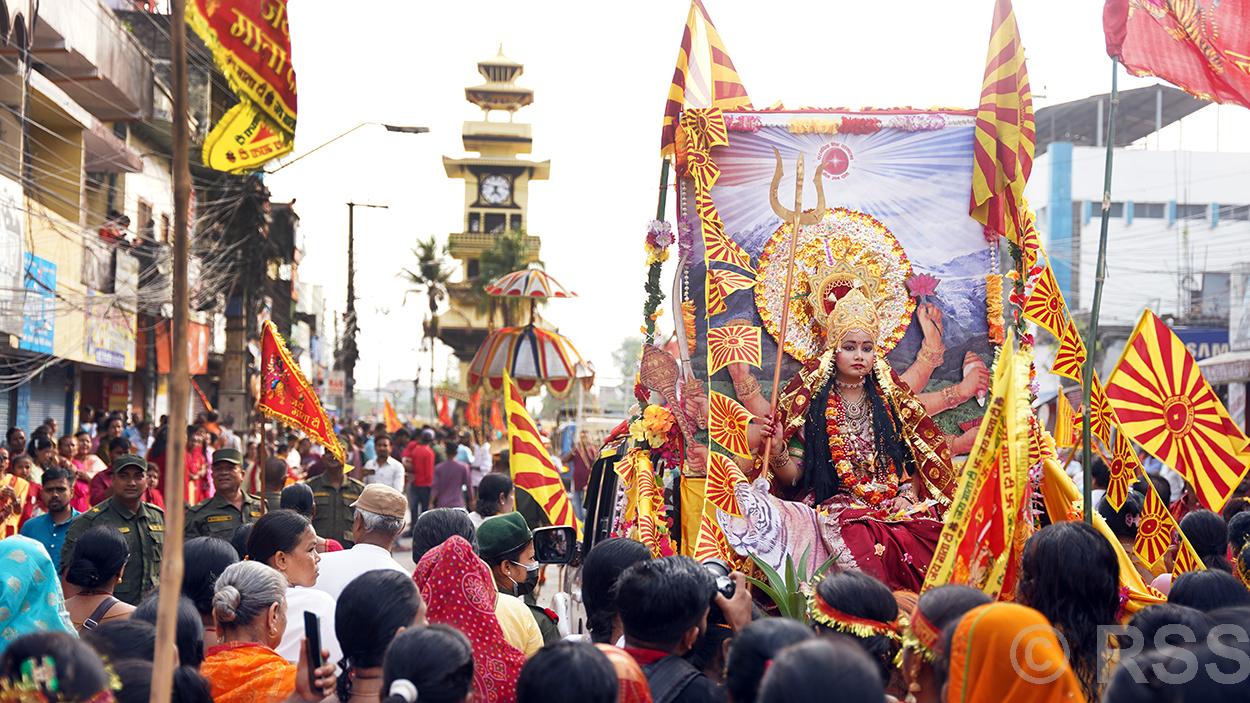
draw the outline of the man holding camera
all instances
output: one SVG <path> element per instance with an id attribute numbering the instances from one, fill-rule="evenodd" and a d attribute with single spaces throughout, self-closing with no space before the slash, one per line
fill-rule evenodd
<path id="1" fill-rule="evenodd" d="M 665 557 L 635 564 L 623 573 L 618 582 L 617 606 L 624 630 L 626 649 L 641 667 L 648 680 L 654 703 L 718 703 L 725 698 L 719 687 L 702 672 L 683 658 L 706 633 L 710 608 L 716 607 L 725 626 L 737 632 L 751 622 L 752 604 L 744 574 L 736 572 L 730 574 L 728 583 L 717 584 L 717 578 L 707 569 L 688 557 Z"/>

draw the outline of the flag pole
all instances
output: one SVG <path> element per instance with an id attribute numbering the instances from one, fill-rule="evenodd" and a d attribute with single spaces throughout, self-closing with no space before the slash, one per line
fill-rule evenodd
<path id="1" fill-rule="evenodd" d="M 1082 421 L 1083 443 L 1083 502 L 1085 523 L 1092 523 L 1092 516 L 1095 508 L 1092 504 L 1092 461 L 1091 402 L 1092 388 L 1095 375 L 1095 361 L 1100 310 L 1106 273 L 1106 264 L 1114 142 L 1115 119 L 1118 100 L 1118 59 L 1112 57 L 1112 77 L 1106 141 L 1106 148 L 1099 245 L 1095 273 L 1095 280 L 1087 340 L 1087 356 L 1083 372 L 1083 403 L 1085 410 Z"/>
<path id="2" fill-rule="evenodd" d="M 170 21 L 172 76 L 172 148 L 174 219 L 172 251 L 172 293 L 171 358 L 169 380 L 169 428 L 167 448 L 165 535 L 160 571 L 155 656 L 149 702 L 164 703 L 171 700 L 174 669 L 176 665 L 176 623 L 183 571 L 185 442 L 190 385 L 187 350 L 189 303 L 188 278 L 188 215 L 190 195 L 189 142 L 190 138 L 187 121 L 187 99 L 188 91 L 185 0 L 172 0 Z"/>

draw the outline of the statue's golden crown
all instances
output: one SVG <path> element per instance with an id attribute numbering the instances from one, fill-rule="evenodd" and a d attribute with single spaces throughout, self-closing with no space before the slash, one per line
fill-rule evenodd
<path id="1" fill-rule="evenodd" d="M 880 317 L 878 313 L 880 277 L 867 262 L 851 262 L 845 259 L 834 258 L 835 252 L 826 251 L 826 259 L 818 269 L 816 285 L 812 291 L 818 297 L 817 316 L 824 324 L 827 345 L 832 346 L 840 343 L 848 331 L 859 330 L 868 333 L 875 342 L 879 339 Z"/>

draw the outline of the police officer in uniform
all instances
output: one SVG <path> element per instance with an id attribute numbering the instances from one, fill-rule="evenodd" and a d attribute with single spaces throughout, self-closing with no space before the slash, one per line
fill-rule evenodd
<path id="1" fill-rule="evenodd" d="M 144 596 L 158 585 L 164 538 L 164 515 L 161 509 L 140 499 L 147 488 L 147 463 L 143 458 L 133 455 L 123 455 L 112 462 L 111 470 L 113 495 L 74 520 L 67 534 L 62 548 L 61 571 L 71 563 L 76 543 L 84 532 L 94 526 L 104 526 L 116 529 L 126 541 L 129 548 L 129 556 L 121 580 L 114 589 L 114 597 L 131 605 L 138 605 Z"/>
<path id="2" fill-rule="evenodd" d="M 263 514 L 261 498 L 242 491 L 243 478 L 242 455 L 238 449 L 224 448 L 214 452 L 211 472 L 215 493 L 211 498 L 201 502 L 189 510 L 186 523 L 185 535 L 187 539 L 203 536 L 217 537 L 228 541 L 237 527 L 254 522 Z"/>
<path id="3" fill-rule="evenodd" d="M 537 584 L 541 565 L 536 561 L 532 533 L 522 515 L 518 511 L 485 519 L 476 532 L 480 556 L 490 567 L 498 592 L 515 596 L 524 600 L 539 627 L 544 645 L 558 642 L 561 638 L 558 628 L 558 617 L 554 612 L 533 603 L 533 591 Z"/>
<path id="4" fill-rule="evenodd" d="M 353 532 L 354 512 L 352 505 L 358 498 L 364 487 L 363 483 L 345 475 L 344 465 L 336 458 L 327 452 L 320 461 L 324 468 L 323 472 L 305 482 L 313 491 L 315 510 L 313 521 L 314 532 L 321 537 L 338 540 L 346 549 L 354 546 Z"/>

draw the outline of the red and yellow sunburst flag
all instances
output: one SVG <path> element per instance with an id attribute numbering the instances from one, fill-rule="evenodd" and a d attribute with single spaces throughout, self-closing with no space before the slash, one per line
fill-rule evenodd
<path id="1" fill-rule="evenodd" d="M 386 427 L 387 433 L 393 433 L 399 430 L 403 426 L 389 398 L 384 399 L 383 417 Z"/>
<path id="2" fill-rule="evenodd" d="M 1180 529 L 1179 524 L 1159 495 L 1153 484 L 1149 481 L 1145 483 L 1147 491 L 1134 545 L 1134 552 L 1148 567 L 1155 567 L 1161 563 L 1167 551 L 1175 540 L 1179 541 L 1173 572 L 1177 574 L 1205 568 L 1189 540 Z"/>
<path id="3" fill-rule="evenodd" d="M 1022 42 L 1010 0 L 996 0 L 982 90 L 974 131 L 974 163 L 969 214 L 988 229 L 1018 243 L 1022 226 L 1023 191 L 1031 171 L 1035 144 L 1035 131 L 1032 99 Z"/>
<path id="4" fill-rule="evenodd" d="M 757 326 L 739 325 L 726 325 L 728 326 L 708 330 L 708 340 L 709 376 L 732 363 L 742 363 L 758 367 L 761 363 L 761 328 Z"/>
<path id="5" fill-rule="evenodd" d="M 710 18 L 701 0 L 692 0 L 681 43 L 664 113 L 661 150 L 661 156 L 673 154 L 679 115 L 685 108 L 718 108 L 724 110 L 751 108 L 750 99 L 721 38 Z"/>
<path id="6" fill-rule="evenodd" d="M 510 453 L 510 469 L 515 486 L 526 491 L 544 511 L 552 525 L 564 525 L 574 527 L 580 537 L 581 525 L 574 512 L 572 504 L 561 480 L 559 472 L 547 451 L 537 428 L 525 407 L 524 397 L 505 370 L 504 377 L 504 404 Z"/>
<path id="7" fill-rule="evenodd" d="M 1201 504 L 1214 511 L 1219 511 L 1250 468 L 1250 441 L 1232 420 L 1184 345 L 1152 311 L 1145 310 L 1108 382 L 1106 392 L 1123 431 L 1148 452 L 1181 474 L 1194 487 Z"/>
<path id="8" fill-rule="evenodd" d="M 1076 436 L 1077 434 L 1076 427 L 1078 419 L 1064 391 L 1060 388 L 1056 401 L 1056 406 L 1053 436 L 1055 447 L 1068 448 L 1076 446 L 1077 442 Z"/>
<path id="9" fill-rule="evenodd" d="M 710 438 L 730 453 L 743 458 L 751 458 L 748 442 L 747 428 L 754 416 L 740 403 L 726 395 L 713 391 L 709 395 L 709 411 L 708 430 Z"/>
<path id="10" fill-rule="evenodd" d="M 729 270 L 713 269 L 708 271 L 707 280 L 707 303 L 708 315 L 716 315 L 725 312 L 727 308 L 725 299 L 734 292 L 752 289 L 756 282 L 754 278 Z"/>

